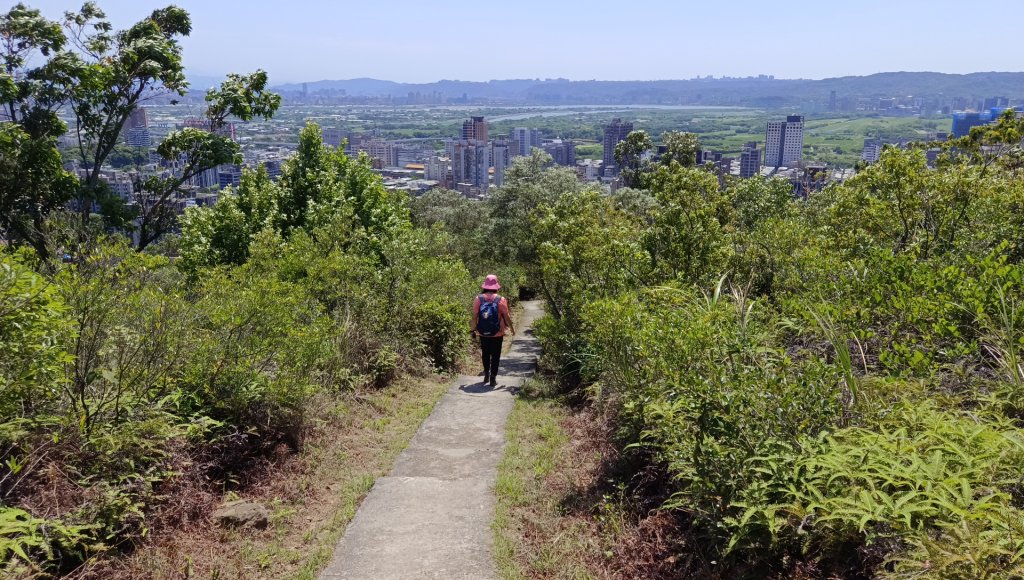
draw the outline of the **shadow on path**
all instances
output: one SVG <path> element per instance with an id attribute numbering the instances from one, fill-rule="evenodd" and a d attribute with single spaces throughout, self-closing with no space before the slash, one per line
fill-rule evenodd
<path id="1" fill-rule="evenodd" d="M 507 355 L 503 356 L 499 369 L 499 376 L 522 377 L 528 377 L 534 375 L 541 352 L 541 347 L 531 327 L 515 339 L 511 348 Z"/>
<path id="2" fill-rule="evenodd" d="M 459 385 L 459 390 L 468 394 L 484 394 L 498 392 L 506 392 L 512 395 L 516 395 L 519 391 L 521 387 L 514 385 L 508 385 L 500 384 L 495 387 L 491 387 L 487 382 L 479 382 L 460 386 Z"/>
<path id="3" fill-rule="evenodd" d="M 330 563 L 320 576 L 321 580 L 384 579 L 403 580 L 413 578 L 491 580 L 499 577 L 492 555 L 493 537 L 490 529 L 495 503 L 493 489 L 505 444 L 505 425 L 523 381 L 535 372 L 541 349 L 530 327 L 543 312 L 538 302 L 525 302 L 520 335 L 514 338 L 500 365 L 496 388 L 482 382 L 478 376 L 460 376 L 434 408 L 395 463 L 389 475 L 378 479 L 348 526 Z"/>

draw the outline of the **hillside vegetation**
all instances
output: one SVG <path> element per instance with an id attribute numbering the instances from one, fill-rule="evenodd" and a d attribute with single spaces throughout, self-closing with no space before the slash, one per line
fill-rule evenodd
<path id="1" fill-rule="evenodd" d="M 673 161 L 650 164 L 633 175 L 637 186 L 608 197 L 580 185 L 525 191 L 495 208 L 516 215 L 517 229 L 499 239 L 519 244 L 508 257 L 525 265 L 530 283 L 547 298 L 549 315 L 537 325 L 547 365 L 565 392 L 609 414 L 621 460 L 597 483 L 646 497 L 626 503 L 658 506 L 648 517 L 671 517 L 677 539 L 649 538 L 678 551 L 661 554 L 655 574 L 670 577 L 869 577 L 1010 578 L 1024 573 L 1022 388 L 1024 381 L 1024 186 L 1020 180 L 1022 121 L 1011 116 L 947 147 L 937 169 L 928 169 L 922 150 L 887 149 L 880 161 L 843 185 L 834 185 L 804 201 L 793 201 L 788 183 L 769 180 L 727 181 L 723 188 L 714 174 Z"/>
<path id="2" fill-rule="evenodd" d="M 144 545 L 155 530 L 182 529 L 207 518 L 213 501 L 245 490 L 274 458 L 300 452 L 319 410 L 344 415 L 346 398 L 389 386 L 400 376 L 453 371 L 469 346 L 466 311 L 481 273 L 497 272 L 509 296 L 534 293 L 546 300 L 547 316 L 536 324 L 546 368 L 562 394 L 606 417 L 613 435 L 591 447 L 616 451 L 589 491 L 611 503 L 656 506 L 637 517 L 657 519 L 678 538 L 659 538 L 656 568 L 618 567 L 646 577 L 773 577 L 1014 578 L 1024 576 L 1024 123 L 1012 114 L 945 145 L 934 169 L 926 164 L 925 147 L 887 148 L 880 161 L 848 181 L 797 201 L 787 180 L 726 180 L 692 164 L 696 135 L 671 133 L 663 159 L 645 160 L 647 135 L 631 135 L 618 152 L 629 186 L 607 196 L 536 150 L 506 171 L 506 184 L 481 203 L 438 189 L 414 200 L 384 188 L 365 155 L 354 159 L 324 145 L 319 127 L 307 125 L 276 183 L 263 170 L 249 171 L 211 207 L 190 209 L 179 218 L 174 208 L 189 177 L 241 158 L 239 146 L 221 131 L 229 119 L 270 118 L 281 104 L 263 72 L 232 76 L 207 94 L 206 127 L 174 131 L 157 150 L 165 161 L 185 162 L 181 175 L 150 177 L 126 201 L 104 186 L 98 170 L 114 158 L 125 122 L 150 91 L 186 92 L 179 40 L 192 30 L 187 13 L 171 6 L 117 32 L 94 3 L 58 24 L 19 4 L 0 17 L 0 102 L 7 118 L 0 127 L 0 576 L 11 577 L 87 576 L 90 563 L 115 560 Z M 57 142 L 69 129 L 56 111 L 73 115 L 86 179 L 67 172 Z M 560 430 L 539 418 L 521 429 L 544 437 L 542 453 L 554 457 Z"/>
<path id="3" fill-rule="evenodd" d="M 452 368 L 467 345 L 463 310 L 473 286 L 469 275 L 498 265 L 513 294 L 519 280 L 547 300 L 549 315 L 537 325 L 548 365 L 562 389 L 610 413 L 623 462 L 614 472 L 626 489 L 639 484 L 622 473 L 646 473 L 638 494 L 650 494 L 683 535 L 668 576 L 1010 577 L 1020 572 L 1024 541 L 1020 507 L 1024 444 L 1020 428 L 1024 338 L 1024 191 L 1020 183 L 1022 122 L 1010 116 L 949 146 L 937 169 L 928 169 L 922 151 L 892 149 L 855 179 L 796 202 L 784 180 L 727 181 L 671 158 L 630 169 L 634 186 L 606 197 L 539 153 L 515 161 L 505 185 L 483 204 L 440 190 L 411 201 L 385 190 L 366 162 L 322 146 L 319 129 L 309 125 L 278 183 L 255 171 L 212 208 L 192 210 L 181 220 L 181 233 L 142 253 L 99 231 L 79 231 L 55 212 L 47 229 L 54 247 L 75 248 L 66 260 L 41 260 L 34 252 L 12 248 L 2 255 L 0 331 L 4 352 L 0 547 L 8 574 L 67 573 L 88 559 L 131 550 L 153 529 L 204 517 L 203 508 L 181 500 L 194 490 L 244 489 L 250 468 L 269 454 L 300 447 L 311 405 L 354 389 L 386 386 L 399 372 Z"/>
<path id="4" fill-rule="evenodd" d="M 171 526 L 206 517 L 208 506 L 193 496 L 245 488 L 250 470 L 274 454 L 301 448 L 313 408 L 358 389 L 387 387 L 398 374 L 454 369 L 468 345 L 464 307 L 472 297 L 472 284 L 464 264 L 448 256 L 446 235 L 412 227 L 405 197 L 386 191 L 366 159 L 351 159 L 323 145 L 318 127 L 304 129 L 299 153 L 286 163 L 281 180 L 272 184 L 264 172 L 247 172 L 240 187 L 211 208 L 188 211 L 182 222 L 182 235 L 145 254 L 131 249 L 123 239 L 93 232 L 68 261 L 44 262 L 25 250 L 0 253 L 0 455 L 0 561 L 5 575 L 70 572 L 87 559 L 133 549 L 154 527 Z M 175 261 L 160 254 L 181 253 Z"/>

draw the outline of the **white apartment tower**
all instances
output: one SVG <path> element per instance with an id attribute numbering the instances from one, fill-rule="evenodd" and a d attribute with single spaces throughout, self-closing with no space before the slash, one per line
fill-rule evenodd
<path id="1" fill-rule="evenodd" d="M 787 116 L 786 121 L 771 121 L 767 124 L 764 165 L 772 167 L 792 167 L 798 164 L 802 158 L 804 117 L 797 115 Z"/>
<path id="2" fill-rule="evenodd" d="M 426 160 L 424 171 L 424 177 L 428 180 L 433 180 L 441 182 L 447 182 L 449 177 L 449 159 L 444 157 L 432 156 Z"/>
<path id="3" fill-rule="evenodd" d="M 874 163 L 879 161 L 884 145 L 880 139 L 865 139 L 862 151 L 861 159 L 868 163 Z"/>

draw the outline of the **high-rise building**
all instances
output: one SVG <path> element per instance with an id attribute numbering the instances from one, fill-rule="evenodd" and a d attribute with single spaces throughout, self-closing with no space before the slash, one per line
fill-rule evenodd
<path id="1" fill-rule="evenodd" d="M 612 122 L 604 127 L 603 148 L 603 160 L 602 173 L 605 175 L 613 175 L 618 173 L 615 163 L 615 158 L 614 154 L 615 146 L 620 142 L 625 140 L 627 135 L 633 131 L 633 123 L 629 122 L 624 122 L 619 118 L 614 118 Z"/>
<path id="2" fill-rule="evenodd" d="M 273 159 L 266 159 L 261 162 L 267 172 L 268 176 L 271 180 L 276 182 L 281 176 L 283 164 L 281 159 Z"/>
<path id="3" fill-rule="evenodd" d="M 341 146 L 343 141 L 349 140 L 349 136 L 348 132 L 337 128 L 326 128 L 322 130 L 322 136 L 323 142 L 327 145 L 337 148 Z"/>
<path id="4" fill-rule="evenodd" d="M 189 184 L 199 188 L 204 189 L 219 186 L 219 167 L 213 167 L 196 174 L 190 181 Z"/>
<path id="5" fill-rule="evenodd" d="M 242 173 L 240 166 L 230 165 L 222 165 L 218 174 L 219 189 L 224 189 L 228 187 L 239 187 Z"/>
<path id="6" fill-rule="evenodd" d="M 1005 109 L 999 108 L 992 108 L 982 112 L 957 112 L 953 114 L 952 126 L 951 131 L 954 138 L 963 137 L 969 135 L 971 127 L 981 126 L 996 121 Z"/>
<path id="7" fill-rule="evenodd" d="M 447 184 L 449 180 L 449 159 L 442 157 L 430 156 L 424 165 L 424 179 L 438 181 Z"/>
<path id="8" fill-rule="evenodd" d="M 802 159 L 804 117 L 797 115 L 789 115 L 785 121 L 771 121 L 767 123 L 764 164 L 775 168 L 782 167 L 791 167 L 799 163 Z"/>
<path id="9" fill-rule="evenodd" d="M 365 144 L 365 149 L 367 153 L 381 168 L 386 167 L 399 167 L 398 155 L 400 148 L 396 143 L 384 140 L 374 139 Z"/>
<path id="10" fill-rule="evenodd" d="M 498 141 L 493 144 L 491 148 L 491 155 L 493 170 L 493 183 L 495 187 L 501 187 L 504 182 L 504 174 L 509 162 L 510 149 L 506 141 Z"/>
<path id="11" fill-rule="evenodd" d="M 830 112 L 834 112 L 838 110 L 838 100 L 837 93 L 835 90 L 831 90 L 829 96 L 828 109 Z"/>
<path id="12" fill-rule="evenodd" d="M 697 165 L 713 169 L 720 175 L 725 175 L 729 173 L 733 159 L 725 156 L 721 151 L 697 150 L 696 161 Z"/>
<path id="13" fill-rule="evenodd" d="M 490 161 L 489 148 L 486 143 L 475 140 L 458 140 L 451 144 L 451 153 L 452 177 L 455 184 L 469 184 L 474 187 L 486 191 L 488 184 Z"/>
<path id="14" fill-rule="evenodd" d="M 488 128 L 484 116 L 474 116 L 464 122 L 462 130 L 462 140 L 474 140 L 486 142 L 488 139 Z"/>
<path id="15" fill-rule="evenodd" d="M 760 173 L 761 163 L 761 152 L 756 142 L 747 142 L 742 150 L 740 158 L 740 178 L 747 178 L 754 177 Z"/>
<path id="16" fill-rule="evenodd" d="M 148 119 L 145 107 L 136 107 L 130 114 L 125 126 L 126 129 L 141 128 L 148 128 Z"/>
<path id="17" fill-rule="evenodd" d="M 528 156 L 534 147 L 541 147 L 540 129 L 532 128 L 515 128 L 510 131 L 510 138 L 514 143 L 515 147 L 513 150 L 515 155 L 524 156 Z"/>
<path id="18" fill-rule="evenodd" d="M 152 144 L 152 140 L 150 132 L 148 128 L 139 126 L 128 129 L 126 135 L 126 143 L 129 147 L 144 148 L 149 148 Z"/>
<path id="19" fill-rule="evenodd" d="M 575 166 L 576 162 L 576 147 L 574 141 L 563 141 L 559 140 L 543 146 L 544 151 L 550 155 L 553 159 L 555 164 L 562 166 Z"/>
<path id="20" fill-rule="evenodd" d="M 137 107 L 131 112 L 122 129 L 122 135 L 124 136 L 126 143 L 129 147 L 146 148 L 152 146 L 152 139 L 148 127 L 148 121 L 146 109 L 142 107 Z"/>
<path id="21" fill-rule="evenodd" d="M 999 108 L 1006 109 L 1009 105 L 1009 99 L 1006 97 L 992 97 L 984 99 L 982 105 L 982 109 L 986 110 L 990 110 L 995 108 Z"/>
<path id="22" fill-rule="evenodd" d="M 865 139 L 864 141 L 861 158 L 864 161 L 868 163 L 874 163 L 879 160 L 883 147 L 883 142 L 879 139 Z"/>

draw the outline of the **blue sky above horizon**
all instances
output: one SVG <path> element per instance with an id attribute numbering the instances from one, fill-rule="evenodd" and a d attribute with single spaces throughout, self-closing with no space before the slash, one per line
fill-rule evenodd
<path id="1" fill-rule="evenodd" d="M 191 75 L 213 76 L 262 68 L 270 72 L 271 84 L 366 77 L 404 82 L 431 82 L 442 79 L 481 81 L 514 78 L 567 78 L 575 80 L 644 80 L 772 74 L 779 78 L 822 78 L 893 71 L 929 71 L 953 73 L 1024 70 L 1019 57 L 1019 18 L 1008 3 L 1001 17 L 997 2 L 966 3 L 952 0 L 860 0 L 856 2 L 825 0 L 730 0 L 723 2 L 658 0 L 563 2 L 524 0 L 503 3 L 448 0 L 366 2 L 316 0 L 270 1 L 176 0 L 193 18 L 193 33 L 183 41 L 185 61 Z M 98 0 L 116 28 L 127 26 L 168 3 L 144 0 Z M 52 18 L 82 4 L 76 0 L 21 0 Z"/>

